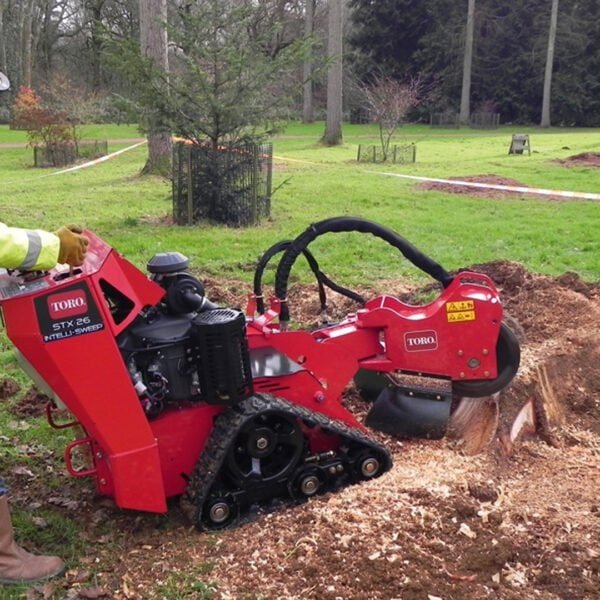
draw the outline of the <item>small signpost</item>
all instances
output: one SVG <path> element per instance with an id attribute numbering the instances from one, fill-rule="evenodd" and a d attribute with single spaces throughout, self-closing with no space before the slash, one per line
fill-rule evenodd
<path id="1" fill-rule="evenodd" d="M 511 143 L 508 154 L 523 154 L 526 149 L 528 155 L 531 155 L 531 150 L 529 136 L 528 134 L 513 134 Z"/>

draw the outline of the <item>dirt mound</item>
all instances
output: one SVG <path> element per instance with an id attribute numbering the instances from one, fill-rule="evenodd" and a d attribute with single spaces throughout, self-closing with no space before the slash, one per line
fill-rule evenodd
<path id="1" fill-rule="evenodd" d="M 425 182 L 418 185 L 418 188 L 425 190 L 431 190 L 457 194 L 469 195 L 482 198 L 514 198 L 525 194 L 530 195 L 525 192 L 473 186 L 454 184 L 443 182 Z M 450 178 L 453 181 L 461 181 L 480 184 L 496 185 L 514 187 L 528 188 L 528 186 L 516 180 L 491 174 L 486 175 L 468 176 L 462 176 Z M 555 201 L 565 201 L 562 196 L 541 195 L 537 197 Z"/>
<path id="2" fill-rule="evenodd" d="M 560 160 L 555 161 L 566 166 L 583 166 L 600 167 L 600 153 L 596 152 L 585 152 Z"/>
<path id="3" fill-rule="evenodd" d="M 518 320 L 526 335 L 528 343 L 536 343 L 546 340 L 550 337 L 563 335 L 565 331 L 588 327 L 597 317 L 597 312 L 600 299 L 600 283 L 586 283 L 577 274 L 569 272 L 555 278 L 530 273 L 520 264 L 507 261 L 496 261 L 491 263 L 474 265 L 468 269 L 486 274 L 498 285 L 505 310 Z"/>

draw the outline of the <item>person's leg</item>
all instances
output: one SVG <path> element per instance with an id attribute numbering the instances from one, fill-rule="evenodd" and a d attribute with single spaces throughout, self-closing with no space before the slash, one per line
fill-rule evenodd
<path id="1" fill-rule="evenodd" d="M 0 584 L 15 584 L 32 583 L 51 578 L 63 572 L 65 567 L 64 563 L 60 558 L 53 556 L 40 556 L 31 554 L 16 544 L 13 535 L 13 529 L 6 494 L 6 488 L 4 482 L 0 477 Z"/>

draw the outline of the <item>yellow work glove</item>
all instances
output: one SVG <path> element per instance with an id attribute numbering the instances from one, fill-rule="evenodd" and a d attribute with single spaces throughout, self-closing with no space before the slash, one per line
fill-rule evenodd
<path id="1" fill-rule="evenodd" d="M 55 233 L 60 241 L 60 247 L 58 259 L 58 263 L 65 263 L 71 266 L 79 266 L 83 263 L 89 242 L 88 238 L 80 234 L 84 231 L 81 227 L 74 225 L 67 225 L 59 228 Z"/>

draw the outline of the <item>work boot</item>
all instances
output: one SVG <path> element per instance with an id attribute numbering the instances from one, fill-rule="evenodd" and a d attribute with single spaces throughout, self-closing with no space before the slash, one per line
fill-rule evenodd
<path id="1" fill-rule="evenodd" d="M 51 578 L 63 572 L 65 566 L 60 558 L 53 556 L 45 556 L 33 555 L 17 545 L 14 540 L 12 524 L 6 495 L 1 495 L 0 500 L 0 584 L 19 584 L 34 583 Z"/>

